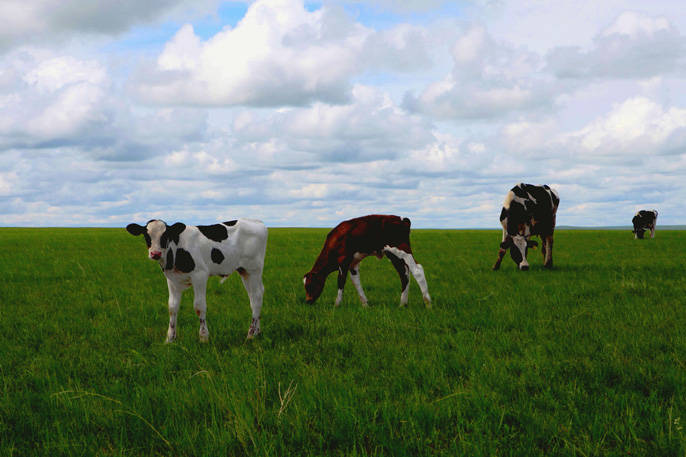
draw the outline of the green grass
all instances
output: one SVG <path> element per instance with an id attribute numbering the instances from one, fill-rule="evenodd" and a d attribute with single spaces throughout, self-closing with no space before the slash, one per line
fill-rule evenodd
<path id="1" fill-rule="evenodd" d="M 631 232 L 597 231 L 558 231 L 555 240 L 555 270 L 543 270 L 540 252 L 530 252 L 531 271 L 519 272 L 507 256 L 499 272 L 491 272 L 500 239 L 499 231 L 412 231 L 412 241 L 417 261 L 424 265 L 434 306 L 426 311 L 416 281 L 411 283 L 410 306 L 399 309 L 400 283 L 389 261 L 365 260 L 361 267 L 361 279 L 371 307 L 362 308 L 350 281 L 340 308 L 333 308 L 336 291 L 335 276 L 330 277 L 321 299 L 314 305 L 305 305 L 301 276 L 311 268 L 328 231 L 317 229 L 271 229 L 264 275 L 266 292 L 262 315 L 262 335 L 251 343 L 244 340 L 251 320 L 247 296 L 237 275 L 222 285 L 213 277 L 208 287 L 209 344 L 199 344 L 191 291 L 184 293 L 176 344 L 164 345 L 168 321 L 166 284 L 158 266 L 146 259 L 145 244 L 120 229 L 0 229 L 0 456 L 172 455 L 177 456 L 254 455 L 470 455 L 625 455 L 686 456 L 686 323 L 685 312 L 686 232 L 658 231 L 656 240 L 634 241 Z"/>

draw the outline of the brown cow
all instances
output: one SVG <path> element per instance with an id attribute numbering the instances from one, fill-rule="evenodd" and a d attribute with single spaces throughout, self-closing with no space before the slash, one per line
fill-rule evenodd
<path id="1" fill-rule="evenodd" d="M 304 281 L 307 303 L 314 303 L 322 293 L 326 279 L 333 271 L 338 271 L 338 293 L 335 303 L 336 307 L 340 304 L 347 276 L 350 271 L 352 281 L 357 291 L 363 306 L 367 306 L 367 299 L 362 289 L 359 276 L 359 263 L 368 256 L 374 255 L 381 259 L 385 255 L 389 258 L 400 276 L 402 289 L 400 307 L 408 303 L 410 274 L 414 276 L 419 285 L 427 308 L 432 306 L 425 277 L 423 267 L 414 261 L 409 239 L 411 223 L 409 219 L 390 215 L 370 215 L 342 222 L 329 233 L 322 249 L 312 269 L 304 277 Z"/>

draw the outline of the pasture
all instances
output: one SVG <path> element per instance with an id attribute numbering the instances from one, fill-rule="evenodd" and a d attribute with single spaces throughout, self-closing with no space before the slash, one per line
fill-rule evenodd
<path id="1" fill-rule="evenodd" d="M 218 277 L 209 280 L 207 296 L 210 343 L 199 344 L 191 290 L 185 293 L 179 314 L 177 343 L 163 344 L 168 323 L 166 282 L 158 266 L 146 258 L 145 243 L 120 229 L 0 229 L 0 456 L 171 455 L 175 456 L 394 455 L 561 455 L 565 456 L 622 455 L 678 456 L 686 454 L 686 255 L 686 232 L 658 230 L 655 239 L 635 241 L 630 231 L 556 231 L 553 271 L 543 270 L 540 251 L 529 251 L 530 272 L 518 272 L 507 254 L 499 272 L 490 271 L 497 254 L 501 231 L 413 230 L 411 238 L 416 260 L 424 266 L 434 309 L 426 311 L 416 281 L 411 281 L 409 307 L 399 309 L 400 283 L 389 261 L 370 258 L 361 263 L 361 280 L 371 307 L 363 309 L 349 280 L 341 306 L 335 309 L 336 281 L 332 274 L 321 298 L 315 305 L 305 305 L 302 275 L 310 269 L 323 243 L 327 229 L 270 229 L 264 277 L 265 290 L 261 337 L 246 343 L 250 312 L 247 295 L 236 274 L 220 285 Z"/>

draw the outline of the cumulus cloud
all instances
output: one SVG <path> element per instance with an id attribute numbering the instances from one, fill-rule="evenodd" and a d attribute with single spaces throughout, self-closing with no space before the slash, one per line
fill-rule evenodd
<path id="1" fill-rule="evenodd" d="M 412 111 L 428 113 L 438 117 L 475 119 L 486 118 L 500 118 L 516 112 L 532 111 L 549 106 L 553 103 L 553 87 L 551 79 L 540 72 L 541 64 L 539 55 L 494 39 L 484 26 L 476 26 L 466 31 L 452 48 L 453 70 L 441 80 L 429 85 L 419 97 L 407 92 L 405 99 L 405 106 Z"/>
<path id="2" fill-rule="evenodd" d="M 686 128 L 686 109 L 673 107 L 667 108 L 645 97 L 635 97 L 615 106 L 607 115 L 595 120 L 579 130 L 564 134 L 561 138 L 561 143 L 568 148 L 576 150 L 579 154 L 594 157 L 600 154 L 608 156 L 646 154 L 654 155 L 670 149 L 667 142 L 681 141 L 681 147 L 685 146 L 683 133 Z"/>
<path id="3" fill-rule="evenodd" d="M 100 0 L 96 3 L 89 0 L 3 0 L 0 4 L 0 51 L 29 44 L 34 45 L 53 46 L 84 34 L 95 36 L 117 35 L 124 32 L 135 26 L 142 25 L 170 15 L 176 11 L 198 10 L 198 13 L 208 11 L 218 2 L 213 0 L 192 1 L 186 0 L 147 0 L 143 2 L 131 0 Z"/>
<path id="4" fill-rule="evenodd" d="M 239 105 L 263 106 L 306 105 L 314 101 L 341 103 L 349 99 L 350 79 L 365 69 L 385 67 L 408 69 L 427 61 L 421 30 L 410 26 L 400 26 L 389 31 L 379 32 L 355 22 L 341 8 L 327 5 L 310 12 L 301 0 L 258 0 L 250 6 L 244 18 L 233 28 L 228 27 L 204 42 L 190 24 L 184 25 L 167 44 L 152 66 L 140 71 L 134 83 L 135 90 L 145 101 L 157 103 L 218 106 Z"/>
<path id="5" fill-rule="evenodd" d="M 465 1 L 457 8 L 439 0 L 305 3 L 301 0 L 257 0 L 245 4 L 247 14 L 238 21 L 216 10 L 213 25 L 174 13 L 189 8 L 188 0 L 101 3 L 110 17 L 95 17 L 81 0 L 66 3 L 41 0 L 17 3 L 11 0 L 0 5 L 0 62 L 0 215 L 1 225 L 123 225 L 159 217 L 171 222 L 204 223 L 248 216 L 261 218 L 271 226 L 333 226 L 341 220 L 373 212 L 397 213 L 412 218 L 413 227 L 497 227 L 504 194 L 517 182 L 545 183 L 557 188 L 563 201 L 557 222 L 563 225 L 627 225 L 638 207 L 657 207 L 664 223 L 681 223 L 686 167 L 686 79 L 682 30 L 686 19 L 679 6 L 665 1 L 611 0 L 594 5 L 560 0 L 552 10 L 548 2 L 514 1 L 491 8 L 492 2 Z M 160 23 L 172 17 L 185 19 L 128 33 L 132 26 Z M 140 44 L 140 35 L 157 39 Z M 202 0 L 201 10 L 216 0 Z"/>
<path id="6" fill-rule="evenodd" d="M 270 143 L 279 142 L 280 147 L 295 152 L 289 157 L 298 157 L 308 165 L 317 162 L 364 162 L 397 157 L 402 151 L 419 147 L 432 138 L 430 124 L 416 115 L 409 115 L 397 106 L 389 95 L 369 86 L 354 85 L 350 104 L 336 105 L 319 102 L 307 108 L 293 108 L 279 110 L 265 119 L 252 112 L 244 112 L 235 119 L 233 126 L 236 139 L 241 144 Z M 310 156 L 298 156 L 298 152 L 308 152 Z"/>
<path id="7" fill-rule="evenodd" d="M 652 16 L 627 10 L 619 15 L 614 22 L 595 36 L 592 45 L 587 49 L 569 46 L 553 49 L 546 58 L 549 70 L 559 78 L 577 79 L 616 78 L 620 79 L 635 78 L 648 78 L 683 69 L 686 41 L 676 26 L 664 16 Z"/>

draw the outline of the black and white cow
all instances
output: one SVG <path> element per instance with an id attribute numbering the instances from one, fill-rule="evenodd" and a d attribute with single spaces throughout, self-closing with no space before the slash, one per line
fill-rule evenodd
<path id="1" fill-rule="evenodd" d="M 656 210 L 639 210 L 632 219 L 632 223 L 634 228 L 633 232 L 635 235 L 635 239 L 644 239 L 644 234 L 649 229 L 651 233 L 650 238 L 655 238 L 655 230 L 658 213 Z"/>
<path id="2" fill-rule="evenodd" d="M 506 196 L 500 216 L 500 221 L 503 228 L 503 235 L 497 260 L 492 270 L 498 270 L 505 254 L 509 247 L 511 256 L 518 268 L 524 271 L 528 270 L 527 253 L 528 248 L 538 246 L 537 242 L 530 240 L 531 236 L 536 235 L 540 237 L 543 245 L 542 250 L 545 268 L 553 268 L 553 235 L 556 223 L 556 213 L 560 202 L 558 192 L 546 185 L 535 185 L 520 183 L 511 189 Z"/>
<path id="3" fill-rule="evenodd" d="M 173 342 L 177 335 L 177 313 L 180 305 L 182 292 L 192 285 L 194 289 L 194 307 L 200 323 L 200 342 L 207 342 L 209 337 L 206 319 L 206 284 L 210 276 L 221 276 L 225 278 L 234 271 L 238 271 L 249 297 L 252 313 L 252 319 L 247 338 L 252 338 L 260 333 L 260 315 L 264 290 L 262 278 L 267 239 L 267 229 L 261 221 L 250 219 L 239 219 L 218 224 L 203 226 L 192 226 L 179 223 L 169 226 L 162 220 L 151 220 L 144 226 L 129 224 L 125 229 L 134 236 L 144 235 L 148 250 L 148 257 L 158 262 L 167 280 L 169 295 L 168 305 L 170 318 L 166 342 Z"/>

